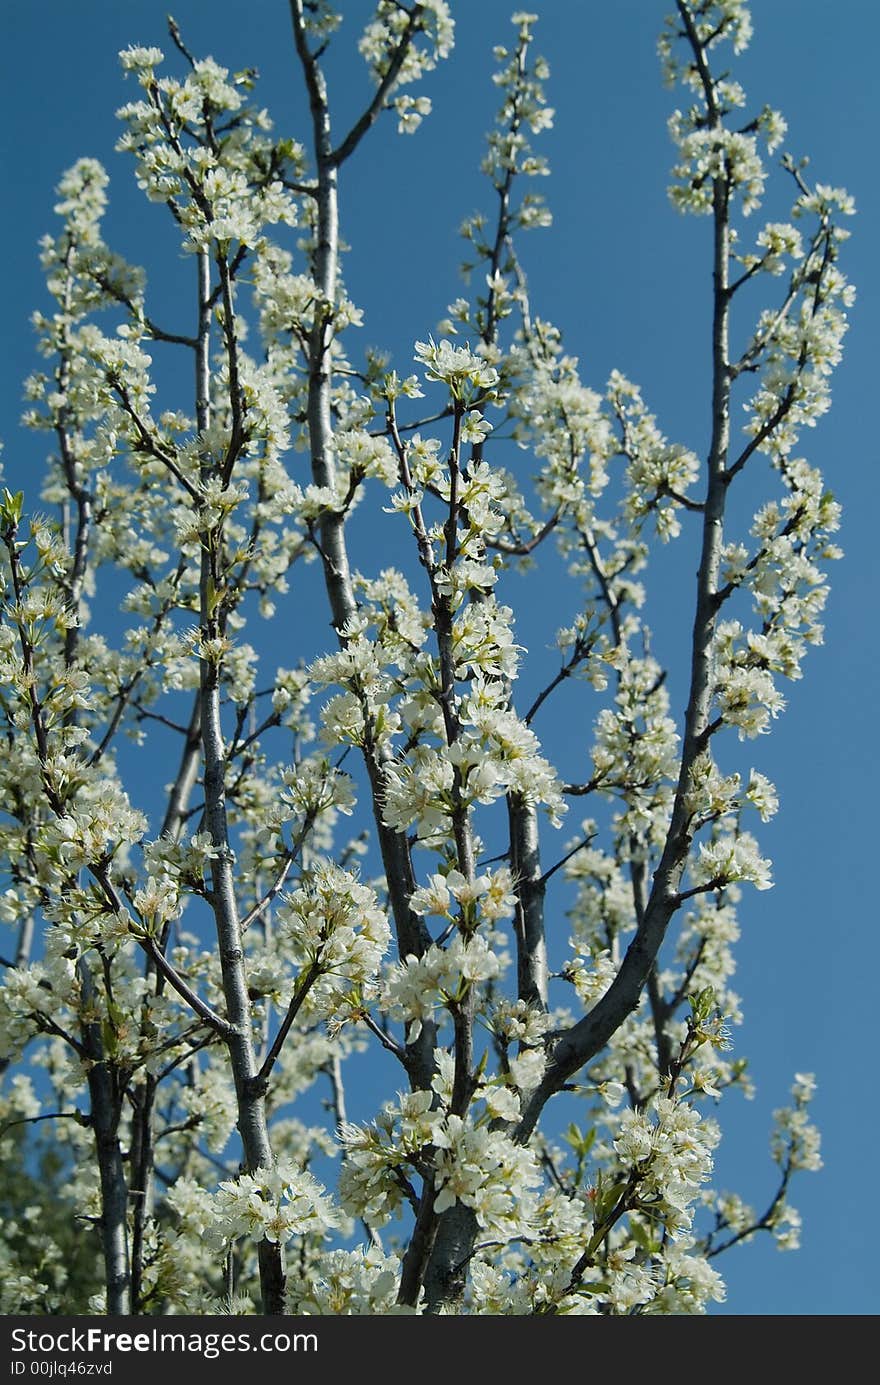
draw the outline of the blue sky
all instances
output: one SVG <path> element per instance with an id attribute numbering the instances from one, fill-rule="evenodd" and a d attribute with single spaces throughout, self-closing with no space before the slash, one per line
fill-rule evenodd
<path id="1" fill-rule="evenodd" d="M 769 101 L 789 120 L 788 149 L 811 157 L 810 177 L 849 188 L 859 209 L 842 265 L 859 290 L 831 412 L 802 444 L 844 506 L 844 561 L 833 568 L 825 646 L 808 656 L 803 681 L 787 689 L 789 708 L 769 736 L 752 745 L 752 764 L 775 780 L 783 804 L 776 822 L 761 830 L 761 844 L 774 861 L 775 890 L 743 897 L 739 984 L 746 1017 L 736 1048 L 750 1056 L 758 1092 L 751 1105 L 732 1097 L 721 1111 L 728 1137 L 719 1155 L 719 1180 L 761 1205 L 773 1189 L 766 1142 L 772 1108 L 784 1102 L 793 1071 L 815 1071 L 820 1088 L 814 1109 L 824 1137 L 825 1170 L 799 1179 L 792 1196 L 804 1217 L 803 1249 L 781 1257 L 767 1241 L 736 1251 L 721 1264 L 730 1292 L 722 1312 L 745 1314 L 871 1314 L 880 1307 L 875 1245 L 880 1231 L 872 1183 L 878 1135 L 874 1014 L 877 1006 L 876 858 L 878 559 L 877 425 L 878 227 L 876 73 L 880 8 L 866 0 L 754 0 L 754 43 L 736 67 L 755 111 Z M 542 186 L 554 213 L 554 229 L 525 237 L 521 246 L 537 310 L 562 328 L 587 382 L 599 389 L 615 366 L 639 384 L 666 435 L 703 452 L 708 434 L 709 222 L 677 215 L 665 196 L 672 150 L 664 122 L 679 97 L 663 87 L 654 46 L 667 6 L 662 1 L 534 0 L 538 47 L 549 59 L 556 126 L 540 143 L 554 170 Z M 36 497 L 40 442 L 18 430 L 22 379 L 36 366 L 28 314 L 43 301 L 36 240 L 53 226 L 53 187 L 64 169 L 84 153 L 104 160 L 113 177 L 107 239 L 132 261 L 145 263 L 165 322 L 181 312 L 182 270 L 172 251 L 170 275 L 157 252 L 172 246 L 162 216 L 136 194 L 126 160 L 112 152 L 118 129 L 112 112 L 135 93 L 122 79 L 116 52 L 131 42 L 166 46 L 165 0 L 45 0 L 8 8 L 4 16 L 0 132 L 5 211 L 0 234 L 4 268 L 0 427 L 8 476 Z M 366 313 L 365 342 L 389 347 L 406 370 L 413 340 L 427 336 L 459 290 L 457 227 L 465 215 L 489 202 L 477 169 L 497 93 L 489 80 L 492 43 L 511 37 L 508 0 L 452 1 L 459 32 L 455 55 L 425 86 L 435 112 L 413 139 L 398 139 L 389 120 L 345 171 L 341 199 L 349 292 Z M 260 99 L 283 132 L 306 137 L 286 0 L 174 0 L 173 12 L 191 49 L 236 68 L 254 65 L 261 73 Z M 368 89 L 351 47 L 369 4 L 345 0 L 346 21 L 327 68 L 341 132 Z M 655 627 L 671 659 L 691 616 L 678 602 L 675 561 L 658 602 Z M 541 642 L 549 591 L 539 583 L 521 616 L 520 639 Z"/>

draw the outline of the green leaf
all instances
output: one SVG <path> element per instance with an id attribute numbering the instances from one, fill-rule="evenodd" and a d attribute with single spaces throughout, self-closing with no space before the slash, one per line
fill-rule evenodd
<path id="1" fill-rule="evenodd" d="M 615 1182 L 606 1187 L 597 1187 L 596 1208 L 597 1220 L 601 1221 L 613 1211 L 628 1185 L 628 1180 L 624 1179 Z"/>
<path id="2" fill-rule="evenodd" d="M 2 493 L 2 504 L 0 504 L 0 512 L 6 524 L 15 527 L 20 522 L 23 511 L 24 496 L 22 491 L 12 493 L 4 486 Z"/>
<path id="3" fill-rule="evenodd" d="M 697 1025 L 705 1023 L 716 1008 L 716 1000 L 713 986 L 707 986 L 694 995 L 689 996 L 689 1002 L 691 1006 L 693 1017 Z"/>
<path id="4" fill-rule="evenodd" d="M 586 1131 L 581 1130 L 573 1121 L 564 1133 L 563 1137 L 578 1157 L 582 1159 L 588 1154 L 595 1140 L 596 1134 L 595 1128 L 591 1127 Z"/>
<path id="5" fill-rule="evenodd" d="M 577 1294 L 583 1296 L 592 1296 L 611 1292 L 611 1287 L 609 1283 L 600 1281 L 579 1284 L 574 1291 Z"/>
<path id="6" fill-rule="evenodd" d="M 629 1224 L 630 1231 L 637 1244 L 648 1254 L 654 1254 L 658 1247 L 650 1229 L 641 1221 L 635 1218 L 631 1218 Z"/>

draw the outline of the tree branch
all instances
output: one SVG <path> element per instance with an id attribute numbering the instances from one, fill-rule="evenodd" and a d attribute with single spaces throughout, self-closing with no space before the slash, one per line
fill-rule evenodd
<path id="1" fill-rule="evenodd" d="M 350 157 L 363 137 L 375 122 L 385 105 L 385 101 L 395 84 L 407 52 L 415 35 L 420 30 L 424 4 L 416 3 L 411 10 L 408 22 L 390 58 L 388 68 L 378 87 L 370 104 L 340 144 L 329 156 L 334 167 L 338 167 Z"/>

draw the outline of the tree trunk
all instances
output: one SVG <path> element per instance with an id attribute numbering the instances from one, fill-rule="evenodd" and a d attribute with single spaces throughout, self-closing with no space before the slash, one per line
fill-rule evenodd
<path id="1" fill-rule="evenodd" d="M 107 1316 L 128 1316 L 131 1308 L 131 1282 L 128 1229 L 128 1188 L 119 1140 L 119 1127 L 122 1097 L 118 1074 L 107 1059 L 99 1021 L 91 1021 L 83 1025 L 83 1042 L 89 1061 L 88 1084 L 90 1096 L 90 1122 L 94 1134 L 101 1189 L 101 1209 L 100 1224 L 105 1272 Z M 91 974 L 85 960 L 80 960 L 78 967 L 84 1007 L 90 1009 L 96 998 Z"/>

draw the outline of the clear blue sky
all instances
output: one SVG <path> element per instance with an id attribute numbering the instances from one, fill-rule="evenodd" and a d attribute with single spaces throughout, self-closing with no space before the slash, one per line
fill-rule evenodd
<path id="1" fill-rule="evenodd" d="M 873 1175 L 878 1139 L 876 1080 L 877 938 L 876 871 L 878 502 L 877 425 L 878 219 L 876 57 L 880 40 L 880 6 L 866 0 L 754 0 L 754 42 L 736 69 L 755 111 L 768 101 L 789 121 L 788 148 L 811 157 L 810 176 L 850 189 L 860 210 L 843 265 L 860 290 L 830 412 L 803 444 L 844 506 L 844 562 L 834 566 L 825 646 L 808 657 L 803 681 L 788 688 L 789 709 L 770 735 L 753 744 L 752 763 L 776 782 L 783 803 L 776 823 L 760 831 L 778 883 L 772 892 L 744 896 L 738 984 L 747 1017 L 736 1046 L 751 1057 L 758 1094 L 750 1106 L 732 1097 L 721 1110 L 728 1136 L 719 1156 L 719 1181 L 762 1205 L 774 1186 L 766 1146 L 772 1108 L 784 1102 L 793 1071 L 813 1070 L 820 1085 L 814 1112 L 823 1130 L 825 1170 L 797 1181 L 792 1198 L 805 1217 L 802 1251 L 784 1257 L 763 1241 L 735 1252 L 720 1265 L 730 1290 L 723 1312 L 743 1314 L 872 1314 L 880 1308 L 876 1245 L 880 1229 Z M 540 144 L 554 170 L 544 184 L 556 225 L 521 244 L 537 309 L 560 325 L 589 382 L 599 389 L 614 366 L 639 383 L 666 434 L 703 452 L 707 436 L 709 223 L 675 214 L 665 194 L 672 151 L 664 121 L 677 100 L 661 83 L 654 43 L 668 5 L 656 0 L 530 0 L 539 17 L 538 47 L 549 58 L 556 127 Z M 182 310 L 180 267 L 168 282 L 151 260 L 163 218 L 133 190 L 128 163 L 112 152 L 118 129 L 112 112 L 135 93 L 123 80 L 115 54 L 130 43 L 166 45 L 165 0 L 43 0 L 6 6 L 3 23 L 0 141 L 5 211 L 0 232 L 4 271 L 0 421 L 8 476 L 36 497 L 40 442 L 18 430 L 22 379 L 36 366 L 28 315 L 43 299 L 36 244 L 52 224 L 53 188 L 63 170 L 84 153 L 104 160 L 114 177 L 108 239 L 131 260 L 146 263 L 166 322 Z M 457 228 L 463 216 L 488 202 L 477 169 L 496 93 L 490 82 L 491 44 L 511 36 L 508 0 L 453 0 L 459 38 L 455 55 L 426 86 L 436 110 L 414 139 L 397 139 L 388 122 L 345 173 L 342 196 L 348 286 L 366 316 L 365 342 L 391 347 L 405 367 L 413 340 L 427 336 L 459 290 Z M 174 0 L 173 9 L 190 49 L 236 68 L 253 65 L 261 72 L 260 98 L 285 134 L 307 134 L 285 0 Z M 346 23 L 328 71 L 341 129 L 367 89 L 350 45 L 369 6 L 362 0 L 345 0 Z M 655 623 L 671 658 L 677 645 L 673 576 Z M 548 595 L 542 588 L 520 623 L 522 642 L 539 641 Z"/>

